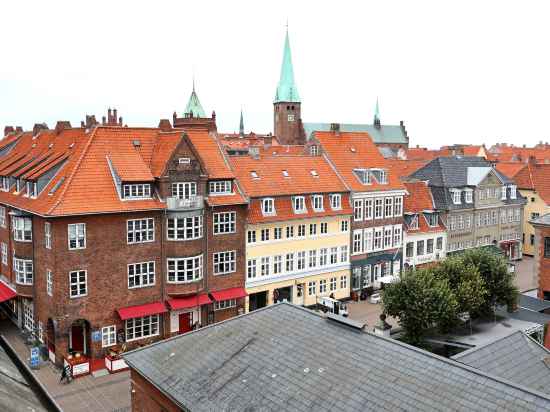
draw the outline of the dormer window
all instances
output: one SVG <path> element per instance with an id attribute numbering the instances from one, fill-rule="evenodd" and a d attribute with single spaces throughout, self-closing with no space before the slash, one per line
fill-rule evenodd
<path id="1" fill-rule="evenodd" d="M 339 194 L 331 194 L 330 197 L 331 208 L 334 210 L 337 210 L 341 209 L 341 195 Z"/>
<path id="2" fill-rule="evenodd" d="M 16 188 L 15 193 L 19 193 L 21 189 L 21 183 L 20 179 L 16 179 L 15 181 L 16 185 Z"/>
<path id="3" fill-rule="evenodd" d="M 151 197 L 151 185 L 147 183 L 148 184 L 123 184 L 123 198 L 128 199 L 143 199 Z"/>
<path id="4" fill-rule="evenodd" d="M 266 198 L 262 199 L 262 212 L 264 216 L 267 215 L 275 215 L 274 199 L 272 198 Z"/>
<path id="5" fill-rule="evenodd" d="M 172 196 L 181 199 L 187 199 L 187 200 L 195 198 L 197 194 L 197 186 L 196 182 L 173 182 L 172 185 Z"/>
<path id="6" fill-rule="evenodd" d="M 410 219 L 409 228 L 409 229 L 414 230 L 418 229 L 418 216 L 417 214 L 413 214 Z"/>
<path id="7" fill-rule="evenodd" d="M 293 203 L 294 213 L 305 213 L 306 211 L 305 202 L 305 198 L 302 196 L 295 196 L 293 199 Z"/>
<path id="8" fill-rule="evenodd" d="M 321 195 L 313 195 L 312 198 L 313 207 L 314 211 L 318 212 L 324 210 L 323 205 L 323 196 Z"/>
<path id="9" fill-rule="evenodd" d="M 319 155 L 318 154 L 318 146 L 314 145 L 310 147 L 310 155 L 315 156 Z"/>
<path id="10" fill-rule="evenodd" d="M 33 198 L 36 198 L 37 194 L 37 183 L 35 182 L 26 181 L 26 196 Z"/>
<path id="11" fill-rule="evenodd" d="M 364 169 L 354 169 L 353 171 L 356 176 L 361 183 L 365 185 L 368 185 L 372 183 L 371 180 L 371 174 L 370 170 Z"/>
<path id="12" fill-rule="evenodd" d="M 209 194 L 212 195 L 216 195 L 231 194 L 232 192 L 232 185 L 230 180 L 225 180 L 221 181 L 213 181 L 209 182 Z"/>
<path id="13" fill-rule="evenodd" d="M 2 177 L 2 190 L 8 192 L 10 188 L 9 177 L 4 177 L 6 176 Z"/>
<path id="14" fill-rule="evenodd" d="M 387 174 L 385 170 L 379 170 L 378 173 L 378 179 L 377 179 L 379 184 L 386 184 L 388 183 L 387 178 Z"/>
<path id="15" fill-rule="evenodd" d="M 288 178 L 289 176 L 289 174 L 287 170 L 282 170 L 282 173 L 283 177 Z"/>
<path id="16" fill-rule="evenodd" d="M 450 189 L 451 193 L 453 204 L 458 205 L 462 204 L 461 203 L 461 190 L 459 189 Z"/>
<path id="17" fill-rule="evenodd" d="M 426 219 L 429 226 L 432 227 L 437 227 L 438 225 L 438 215 L 437 213 L 429 212 L 425 212 L 424 215 Z"/>
<path id="18" fill-rule="evenodd" d="M 466 189 L 465 192 L 465 202 L 468 203 L 473 203 L 473 190 L 471 189 Z"/>
<path id="19" fill-rule="evenodd" d="M 516 186 L 514 185 L 510 185 L 510 198 L 512 199 L 516 199 L 517 195 L 516 190 Z"/>

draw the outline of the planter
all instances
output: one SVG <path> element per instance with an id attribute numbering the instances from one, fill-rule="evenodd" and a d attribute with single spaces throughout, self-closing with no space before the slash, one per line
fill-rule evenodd
<path id="1" fill-rule="evenodd" d="M 79 358 L 71 357 L 71 359 L 68 357 L 64 359 L 64 366 L 70 365 L 73 378 L 88 375 L 90 372 L 90 364 L 88 359 L 84 356 L 80 356 Z"/>
<path id="2" fill-rule="evenodd" d="M 129 368 L 123 358 L 117 355 L 116 356 L 106 355 L 105 358 L 105 365 L 108 370 L 112 373 L 121 371 L 126 370 Z"/>

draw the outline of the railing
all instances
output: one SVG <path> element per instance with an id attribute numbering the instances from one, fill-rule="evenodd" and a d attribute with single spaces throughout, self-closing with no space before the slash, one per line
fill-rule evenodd
<path id="1" fill-rule="evenodd" d="M 168 210 L 191 210 L 202 209 L 204 206 L 204 200 L 203 196 L 196 196 L 186 199 L 182 199 L 175 197 L 167 197 L 167 202 L 166 200 Z"/>

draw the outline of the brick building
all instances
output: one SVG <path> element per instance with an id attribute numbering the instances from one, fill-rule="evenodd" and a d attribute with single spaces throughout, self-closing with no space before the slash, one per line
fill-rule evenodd
<path id="1" fill-rule="evenodd" d="M 127 349 L 235 315 L 244 305 L 244 229 L 246 202 L 235 184 L 233 175 L 213 135 L 206 129 L 121 128 L 122 120 L 99 125 L 90 116 L 83 128 L 73 128 L 66 122 L 59 122 L 54 131 L 41 124 L 31 132 L 12 131 L 0 143 L 0 170 L 2 182 L 0 198 L 1 289 L 10 297 L 3 304 L 22 328 L 34 333 L 48 347 L 51 361 L 76 363 L 68 354 L 79 353 L 79 373 L 86 373 L 90 366 L 89 358 L 101 359 L 112 351 Z"/>
<path id="2" fill-rule="evenodd" d="M 534 250 L 535 264 L 535 273 L 532 275 L 536 278 L 538 286 L 538 298 L 546 300 L 550 300 L 550 214 L 546 214 L 530 221 L 535 230 L 535 246 Z"/>

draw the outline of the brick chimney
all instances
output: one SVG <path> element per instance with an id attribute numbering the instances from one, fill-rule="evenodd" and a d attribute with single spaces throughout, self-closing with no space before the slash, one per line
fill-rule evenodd
<path id="1" fill-rule="evenodd" d="M 5 126 L 4 131 L 4 136 L 8 136 L 7 135 L 14 132 L 15 130 L 13 126 Z"/>
<path id="2" fill-rule="evenodd" d="M 58 135 L 64 130 L 69 129 L 72 127 L 70 122 L 68 121 L 57 121 L 56 125 L 54 130 L 55 130 L 56 135 Z"/>
<path id="3" fill-rule="evenodd" d="M 37 136 L 42 130 L 49 130 L 47 124 L 45 123 L 36 123 L 33 128 L 33 136 Z"/>
<path id="4" fill-rule="evenodd" d="M 158 126 L 159 129 L 164 132 L 167 132 L 172 130 L 172 126 L 169 120 L 167 119 L 161 119 Z"/>
<path id="5" fill-rule="evenodd" d="M 16 126 L 15 131 L 18 133 L 22 133 L 23 131 L 23 130 L 22 126 Z"/>
<path id="6" fill-rule="evenodd" d="M 107 126 L 122 126 L 122 117 L 118 118 L 117 115 L 117 109 L 113 109 L 109 108 L 108 111 L 107 117 L 106 119 L 104 115 L 102 118 L 102 125 Z"/>

